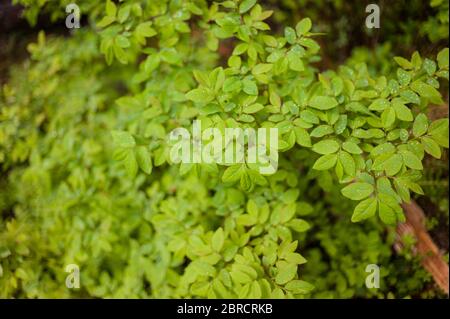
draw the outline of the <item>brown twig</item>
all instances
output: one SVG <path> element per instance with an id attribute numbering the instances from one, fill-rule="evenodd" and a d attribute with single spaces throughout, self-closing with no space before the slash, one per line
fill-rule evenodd
<path id="1" fill-rule="evenodd" d="M 420 256 L 423 267 L 431 274 L 438 287 L 448 295 L 449 293 L 449 266 L 444 260 L 442 255 L 435 243 L 433 241 L 424 225 L 425 217 L 422 209 L 413 201 L 409 203 L 405 203 L 402 205 L 406 218 L 406 222 L 401 224 L 397 228 L 397 241 L 394 247 L 397 251 L 401 250 L 403 246 L 401 242 L 402 238 L 406 235 L 412 235 L 417 240 L 414 248 L 414 253 Z"/>

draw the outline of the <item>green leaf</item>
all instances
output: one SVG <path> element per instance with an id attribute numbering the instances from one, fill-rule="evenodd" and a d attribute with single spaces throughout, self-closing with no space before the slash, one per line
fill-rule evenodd
<path id="1" fill-rule="evenodd" d="M 253 281 L 251 285 L 250 292 L 247 298 L 257 299 L 261 298 L 262 292 L 261 293 L 261 288 L 258 282 L 257 281 Z"/>
<path id="2" fill-rule="evenodd" d="M 352 216 L 351 219 L 352 222 L 358 222 L 369 218 L 375 215 L 377 208 L 377 199 L 375 198 L 369 198 L 360 202 L 355 208 Z"/>
<path id="3" fill-rule="evenodd" d="M 149 152 L 145 146 L 140 146 L 136 148 L 136 156 L 137 162 L 139 166 L 145 173 L 150 175 L 152 171 L 152 161 L 150 152 Z"/>
<path id="4" fill-rule="evenodd" d="M 411 80 L 411 76 L 410 72 L 408 72 L 404 70 L 399 68 L 397 71 L 397 77 L 399 81 L 400 85 L 402 85 L 404 86 L 409 84 Z"/>
<path id="5" fill-rule="evenodd" d="M 257 220 L 255 216 L 247 214 L 244 214 L 237 217 L 236 221 L 238 225 L 249 226 L 255 225 L 257 222 Z"/>
<path id="6" fill-rule="evenodd" d="M 253 66 L 252 73 L 255 75 L 257 75 L 269 72 L 272 69 L 273 65 L 274 64 L 260 63 L 262 64 L 257 64 L 254 68 Z"/>
<path id="7" fill-rule="evenodd" d="M 106 3 L 106 15 L 109 16 L 114 17 L 116 16 L 117 8 L 115 4 L 115 3 L 110 0 L 107 0 Z"/>
<path id="8" fill-rule="evenodd" d="M 296 136 L 296 140 L 299 145 L 306 147 L 310 147 L 312 146 L 311 141 L 311 139 L 308 133 L 305 129 L 298 127 L 294 127 L 294 131 Z"/>
<path id="9" fill-rule="evenodd" d="M 155 70 L 160 64 L 160 58 L 158 54 L 153 54 L 148 56 L 144 63 L 144 69 L 146 73 L 149 73 Z"/>
<path id="10" fill-rule="evenodd" d="M 194 89 L 186 93 L 186 98 L 195 102 L 198 103 L 202 102 L 205 103 L 211 102 L 214 98 L 214 94 L 208 89 L 203 87 L 199 87 L 199 88 Z"/>
<path id="11" fill-rule="evenodd" d="M 130 14 L 131 10 L 131 6 L 123 6 L 119 9 L 118 14 L 118 21 L 121 23 L 125 22 L 128 18 Z"/>
<path id="12" fill-rule="evenodd" d="M 258 216 L 258 207 L 254 200 L 250 199 L 247 204 L 247 213 L 250 215 L 254 216 Z"/>
<path id="13" fill-rule="evenodd" d="M 381 121 L 384 128 L 388 128 L 392 126 L 394 124 L 396 117 L 396 113 L 393 107 L 388 107 L 382 112 L 381 117 Z"/>
<path id="14" fill-rule="evenodd" d="M 258 277 L 258 273 L 252 267 L 248 265 L 234 263 L 232 267 L 233 270 L 236 270 L 246 274 L 253 280 L 254 280 Z"/>
<path id="15" fill-rule="evenodd" d="M 396 196 L 396 195 L 393 189 L 389 178 L 384 176 L 380 177 L 378 177 L 376 182 L 377 186 L 376 186 L 378 194 L 379 193 L 387 194 L 389 195 Z"/>
<path id="16" fill-rule="evenodd" d="M 342 134 L 345 130 L 347 126 L 348 122 L 348 117 L 345 113 L 344 115 L 340 115 L 338 120 L 334 125 L 334 129 L 336 134 Z"/>
<path id="17" fill-rule="evenodd" d="M 442 158 L 441 157 L 441 150 L 439 146 L 432 138 L 424 136 L 424 137 L 421 138 L 421 142 L 424 147 L 424 150 L 429 154 L 438 159 Z"/>
<path id="18" fill-rule="evenodd" d="M 105 16 L 97 23 L 97 27 L 102 28 L 103 28 L 109 25 L 115 21 L 116 20 L 114 16 Z"/>
<path id="19" fill-rule="evenodd" d="M 374 162 L 372 168 L 375 170 L 385 170 L 387 175 L 389 176 L 393 176 L 399 172 L 403 164 L 402 156 L 398 154 L 392 154 L 386 153 L 388 154 L 383 154 L 377 157 Z"/>
<path id="20" fill-rule="evenodd" d="M 369 105 L 369 110 L 382 111 L 389 107 L 390 106 L 390 102 L 386 99 L 377 99 Z"/>
<path id="21" fill-rule="evenodd" d="M 122 48 L 128 48 L 130 45 L 130 41 L 125 36 L 119 35 L 115 38 L 115 43 Z"/>
<path id="22" fill-rule="evenodd" d="M 295 294 L 306 294 L 311 292 L 315 287 L 311 284 L 305 281 L 299 280 L 293 280 L 291 281 L 285 285 L 285 288 Z"/>
<path id="23" fill-rule="evenodd" d="M 299 37 L 306 34 L 311 30 L 312 26 L 312 22 L 310 18 L 303 18 L 296 26 L 296 32 Z"/>
<path id="24" fill-rule="evenodd" d="M 256 3 L 256 0 L 245 0 L 243 1 L 242 1 L 239 7 L 239 13 L 241 14 L 245 13 L 251 9 Z"/>
<path id="25" fill-rule="evenodd" d="M 274 289 L 271 293 L 270 298 L 273 299 L 284 299 L 286 298 L 284 293 L 281 289 L 277 287 L 277 288 Z"/>
<path id="26" fill-rule="evenodd" d="M 395 154 L 391 156 L 390 157 L 387 161 L 384 162 L 383 168 L 388 176 L 393 176 L 397 174 L 400 170 L 402 166 L 402 159 L 401 155 L 397 154 Z"/>
<path id="27" fill-rule="evenodd" d="M 198 275 L 209 276 L 211 277 L 215 275 L 215 271 L 216 272 L 214 267 L 206 262 L 199 260 L 195 260 L 195 261 L 191 263 L 192 267 Z"/>
<path id="28" fill-rule="evenodd" d="M 201 85 L 205 87 L 211 87 L 212 85 L 211 80 L 207 72 L 199 70 L 194 70 L 193 73 L 193 75 L 196 81 Z"/>
<path id="29" fill-rule="evenodd" d="M 395 62 L 396 62 L 403 68 L 408 70 L 413 68 L 413 66 L 411 62 L 402 57 L 394 57 Z"/>
<path id="30" fill-rule="evenodd" d="M 355 176 L 356 172 L 356 164 L 354 158 L 348 153 L 344 151 L 340 151 L 339 154 L 339 160 L 342 165 L 344 170 L 347 175 L 351 176 Z"/>
<path id="31" fill-rule="evenodd" d="M 217 252 L 221 251 L 222 248 L 224 243 L 224 232 L 222 228 L 220 226 L 213 235 L 211 241 L 211 245 L 214 251 L 215 250 Z"/>
<path id="32" fill-rule="evenodd" d="M 294 219 L 290 221 L 289 220 L 288 226 L 292 229 L 297 232 L 304 232 L 308 230 L 311 227 L 309 223 L 302 219 Z"/>
<path id="33" fill-rule="evenodd" d="M 406 183 L 404 183 L 402 179 L 398 178 L 394 179 L 394 185 L 396 190 L 398 194 L 404 202 L 410 202 L 410 193 Z"/>
<path id="34" fill-rule="evenodd" d="M 289 44 L 294 44 L 296 39 L 296 34 L 294 29 L 290 27 L 286 27 L 284 30 L 284 35 Z"/>
<path id="35" fill-rule="evenodd" d="M 369 196 L 374 192 L 374 188 L 372 184 L 361 182 L 357 182 L 349 185 L 343 188 L 341 191 L 344 196 L 353 200 L 361 200 L 368 197 Z"/>
<path id="36" fill-rule="evenodd" d="M 397 118 L 403 121 L 405 121 L 409 122 L 413 121 L 413 115 L 410 109 L 403 103 L 402 103 L 400 99 L 395 99 L 392 101 L 392 105 L 395 111 Z"/>
<path id="37" fill-rule="evenodd" d="M 248 94 L 251 95 L 258 95 L 258 90 L 257 86 L 255 82 L 251 80 L 244 80 L 243 83 L 243 91 Z"/>
<path id="38" fill-rule="evenodd" d="M 436 71 L 436 64 L 435 62 L 431 60 L 426 58 L 423 64 L 423 67 L 425 71 L 426 71 L 429 76 L 432 76 Z"/>
<path id="39" fill-rule="evenodd" d="M 437 143 L 443 147 L 449 148 L 449 119 L 447 118 L 443 118 L 445 119 L 440 119 L 433 122 L 431 124 L 429 127 L 428 132 Z"/>
<path id="40" fill-rule="evenodd" d="M 248 50 L 248 43 L 239 43 L 234 49 L 232 54 L 235 55 L 240 55 L 244 53 Z"/>
<path id="41" fill-rule="evenodd" d="M 151 22 L 145 22 L 140 24 L 136 27 L 136 28 L 135 32 L 138 37 L 142 37 L 144 38 L 148 37 L 152 37 L 156 35 L 157 33 L 151 26 Z"/>
<path id="42" fill-rule="evenodd" d="M 248 283 L 252 281 L 252 279 L 249 275 L 244 272 L 238 270 L 234 270 L 230 272 L 230 274 L 233 280 L 238 283 L 243 284 Z"/>
<path id="43" fill-rule="evenodd" d="M 449 48 L 445 48 L 438 53 L 437 58 L 438 64 L 440 69 L 448 69 L 449 67 Z"/>
<path id="44" fill-rule="evenodd" d="M 315 115 L 312 111 L 306 110 L 300 112 L 300 118 L 309 123 L 316 124 L 320 123 L 319 122 L 319 119 L 316 114 Z"/>
<path id="45" fill-rule="evenodd" d="M 313 169 L 320 170 L 327 170 L 335 166 L 337 161 L 337 154 L 327 154 L 329 155 L 325 155 L 321 156 L 318 160 L 317 159 L 313 166 Z"/>
<path id="46" fill-rule="evenodd" d="M 297 265 L 295 264 L 286 263 L 281 265 L 278 270 L 278 273 L 275 278 L 275 282 L 280 285 L 286 284 L 286 283 L 290 281 L 296 276 L 297 272 Z"/>
<path id="47" fill-rule="evenodd" d="M 308 105 L 314 108 L 321 110 L 328 110 L 336 107 L 338 104 L 337 100 L 333 97 L 323 96 L 314 96 L 314 97 L 310 99 Z"/>
<path id="48" fill-rule="evenodd" d="M 239 78 L 237 77 L 229 77 L 231 78 L 227 78 L 224 82 L 223 89 L 224 92 L 228 92 L 239 91 L 241 90 L 242 84 Z"/>
<path id="49" fill-rule="evenodd" d="M 112 131 L 111 133 L 114 144 L 118 147 L 131 148 L 136 146 L 136 143 L 134 138 L 130 133 L 123 131 Z"/>
<path id="50" fill-rule="evenodd" d="M 441 95 L 438 90 L 437 91 L 434 87 L 419 80 L 415 80 L 411 85 L 411 89 L 418 93 L 421 96 L 427 98 L 432 102 L 436 104 L 443 104 L 443 99 L 442 101 Z"/>
<path id="51" fill-rule="evenodd" d="M 304 65 L 302 59 L 296 54 L 288 54 L 289 67 L 293 70 L 295 71 L 299 71 L 300 72 L 305 70 Z"/>
<path id="52" fill-rule="evenodd" d="M 406 103 L 409 103 L 420 104 L 420 97 L 414 92 L 410 90 L 405 90 L 400 92 L 400 96 L 404 99 Z"/>
<path id="53" fill-rule="evenodd" d="M 139 111 L 143 109 L 143 107 L 142 102 L 137 98 L 128 96 L 124 96 L 116 100 L 116 103 L 121 107 L 130 109 L 134 111 Z"/>
<path id="54" fill-rule="evenodd" d="M 418 70 L 421 68 L 422 64 L 422 59 L 420 55 L 417 51 L 415 51 L 412 56 L 411 61 L 412 64 L 415 69 Z"/>
<path id="55" fill-rule="evenodd" d="M 356 143 L 352 142 L 344 142 L 342 145 L 343 149 L 352 154 L 360 154 L 363 152 L 359 146 Z"/>
<path id="56" fill-rule="evenodd" d="M 159 54 L 161 58 L 161 59 L 169 64 L 176 65 L 180 66 L 182 62 L 182 58 L 179 52 L 178 52 L 173 48 L 169 49 L 165 49 L 160 51 Z"/>
<path id="57" fill-rule="evenodd" d="M 383 143 L 373 148 L 370 153 L 372 157 L 377 157 L 381 155 L 393 154 L 396 150 L 395 146 L 391 143 L 387 142 L 388 143 Z"/>
<path id="58" fill-rule="evenodd" d="M 136 176 L 138 169 L 138 165 L 137 163 L 135 154 L 133 150 L 131 149 L 129 149 L 123 162 L 124 165 L 128 175 L 129 175 L 129 177 L 133 178 Z"/>
<path id="59" fill-rule="evenodd" d="M 423 190 L 419 184 L 410 181 L 406 181 L 407 187 L 417 194 L 424 195 L 424 194 Z"/>
<path id="60" fill-rule="evenodd" d="M 313 130 L 310 135 L 312 137 L 321 137 L 334 133 L 334 128 L 329 125 L 320 125 Z"/>
<path id="61" fill-rule="evenodd" d="M 339 143 L 334 140 L 330 139 L 326 139 L 326 140 L 319 141 L 319 142 L 313 145 L 312 150 L 315 152 L 323 155 L 330 154 L 337 152 L 339 149 Z"/>
<path id="62" fill-rule="evenodd" d="M 395 224 L 397 220 L 395 211 L 389 206 L 382 201 L 380 199 L 378 203 L 379 207 L 379 215 L 381 220 L 386 224 L 391 225 Z"/>
<path id="63" fill-rule="evenodd" d="M 256 113 L 264 108 L 264 106 L 263 105 L 259 103 L 255 103 L 255 104 L 244 106 L 243 111 L 244 113 L 251 114 Z"/>
<path id="64" fill-rule="evenodd" d="M 240 181 L 240 186 L 244 191 L 249 192 L 253 189 L 254 185 L 254 176 L 250 175 L 244 168 Z"/>
<path id="65" fill-rule="evenodd" d="M 241 168 L 241 165 L 235 165 L 228 167 L 224 172 L 222 177 L 222 181 L 225 182 L 235 182 L 239 180 L 241 178 L 243 171 Z"/>
<path id="66" fill-rule="evenodd" d="M 415 154 L 410 151 L 406 150 L 405 150 L 401 152 L 402 158 L 403 156 L 403 161 L 406 166 L 417 170 L 423 170 L 422 162 L 421 161 Z"/>
<path id="67" fill-rule="evenodd" d="M 127 64 L 128 63 L 127 56 L 125 52 L 121 47 L 116 44 L 114 44 L 112 48 L 113 48 L 114 55 L 120 63 L 125 64 Z"/>
<path id="68" fill-rule="evenodd" d="M 306 263 L 307 261 L 303 256 L 297 253 L 287 253 L 284 258 L 289 263 L 295 264 L 298 265 Z"/>

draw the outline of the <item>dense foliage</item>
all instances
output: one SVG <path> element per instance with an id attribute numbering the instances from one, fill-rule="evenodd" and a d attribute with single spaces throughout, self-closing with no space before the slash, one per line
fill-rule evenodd
<path id="1" fill-rule="evenodd" d="M 322 28 L 316 28 L 312 21 L 329 2 L 289 1 L 258 3 L 254 0 L 232 1 L 177 0 L 139 1 L 79 1 L 84 24 L 66 37 L 39 34 L 37 41 L 28 45 L 29 59 L 12 67 L 0 95 L 0 289 L 1 297 L 302 298 L 307 297 L 439 297 L 439 292 L 429 288 L 431 280 L 407 246 L 401 254 L 394 253 L 395 224 L 405 221 L 401 203 L 410 201 L 412 193 L 422 194 L 423 169 L 427 176 L 430 157 L 440 159 L 448 146 L 448 118 L 430 119 L 428 108 L 444 104 L 443 89 L 448 85 L 449 51 L 439 41 L 448 39 L 448 1 L 432 1 L 437 13 L 401 32 L 392 27 L 392 36 L 375 50 L 356 49 L 346 62 L 325 70 L 321 61 Z M 179 127 L 191 128 L 193 119 L 201 119 L 203 128 L 279 128 L 279 166 L 275 174 L 261 175 L 256 164 L 175 164 L 169 158 L 168 132 Z M 391 46 L 422 25 L 424 41 L 433 41 L 439 50 L 423 56 L 417 51 L 406 57 L 393 57 Z M 21 0 L 27 19 L 34 25 L 39 14 L 46 14 L 63 25 L 66 1 L 41 1 Z M 380 289 L 369 289 L 364 285 L 368 263 L 381 266 Z M 78 264 L 81 272 L 81 288 L 67 289 L 65 265 Z M 330 43 L 329 52 L 343 45 L 337 41 Z M 336 10 L 346 6 L 340 1 L 332 1 Z M 448 202 L 442 207 L 448 221 Z"/>

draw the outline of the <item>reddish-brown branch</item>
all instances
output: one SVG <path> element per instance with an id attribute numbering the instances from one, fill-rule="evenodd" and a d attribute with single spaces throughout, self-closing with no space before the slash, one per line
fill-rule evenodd
<path id="1" fill-rule="evenodd" d="M 448 295 L 449 293 L 449 266 L 444 260 L 442 255 L 438 248 L 428 233 L 424 224 L 425 220 L 425 216 L 421 208 L 413 201 L 408 204 L 406 203 L 402 205 L 406 218 L 406 222 L 401 224 L 397 228 L 397 233 L 398 239 L 395 245 L 395 249 L 398 251 L 402 249 L 402 245 L 401 241 L 404 235 L 412 235 L 417 240 L 414 248 L 414 253 L 420 256 L 423 267 L 431 274 L 437 286 L 441 289 Z"/>

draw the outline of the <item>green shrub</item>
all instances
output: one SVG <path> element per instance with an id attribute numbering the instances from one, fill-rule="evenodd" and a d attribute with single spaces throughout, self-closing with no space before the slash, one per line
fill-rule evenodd
<path id="1" fill-rule="evenodd" d="M 309 17 L 273 33 L 269 19 L 273 15 L 254 0 L 213 2 L 199 1 L 121 1 L 117 3 L 109 1 L 79 1 L 82 12 L 89 13 L 88 25 L 72 32 L 71 38 L 47 37 L 41 32 L 38 41 L 29 45 L 30 60 L 13 68 L 0 96 L 0 163 L 3 174 L 0 185 L 0 284 L 2 297 L 43 297 L 234 298 L 377 297 L 438 296 L 426 289 L 430 279 L 414 257 L 393 254 L 394 225 L 405 220 L 400 204 L 411 200 L 410 192 L 423 194 L 420 184 L 425 157 L 441 158 L 442 148 L 448 148 L 448 119 L 429 120 L 426 112 L 431 104 L 444 104 L 440 91 L 448 77 L 448 49 L 444 48 L 435 56 L 422 57 L 417 51 L 409 58 L 384 59 L 376 65 L 361 51 L 334 70 L 320 71 L 319 37 Z M 261 175 L 258 166 L 243 163 L 231 165 L 205 164 L 175 164 L 170 160 L 168 134 L 177 127 L 190 128 L 194 119 L 202 120 L 203 128 L 278 128 L 279 164 L 275 174 Z M 66 2 L 18 1 L 27 6 L 26 16 L 33 22 L 41 10 L 58 19 Z M 369 290 L 364 285 L 367 264 L 379 264 L 382 269 L 380 290 Z M 72 290 L 65 287 L 66 264 L 78 264 L 81 271 L 81 288 Z M 377 54 L 383 58 L 391 53 L 381 48 Z"/>

